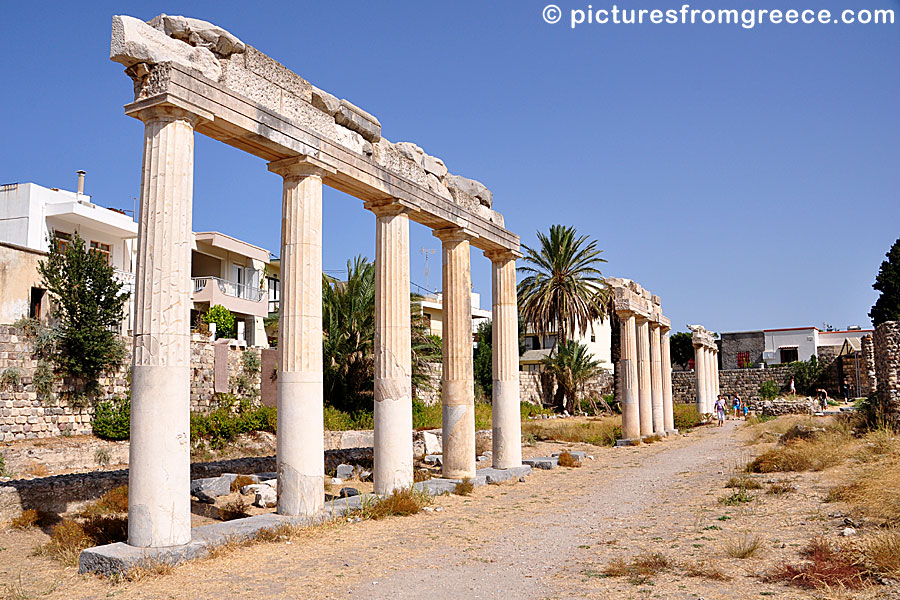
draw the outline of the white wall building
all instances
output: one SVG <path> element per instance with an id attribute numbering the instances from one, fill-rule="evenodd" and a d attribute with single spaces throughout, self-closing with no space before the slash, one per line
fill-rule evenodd
<path id="1" fill-rule="evenodd" d="M 813 356 L 818 356 L 818 349 L 823 346 L 842 346 L 847 339 L 859 339 L 873 331 L 869 329 L 854 328 L 841 331 L 821 331 L 815 327 L 800 327 L 796 328 L 768 329 L 763 331 L 764 341 L 764 349 L 763 358 L 767 365 L 773 365 L 787 363 L 799 360 L 806 361 Z"/>
<path id="2" fill-rule="evenodd" d="M 593 356 L 593 359 L 600 362 L 600 367 L 611 372 L 613 368 L 611 357 L 611 325 L 609 319 L 603 320 L 598 319 L 591 324 L 583 336 L 578 330 L 569 338 L 586 346 Z M 556 331 L 549 331 L 544 337 L 530 330 L 525 335 L 525 352 L 520 358 L 520 370 L 528 372 L 541 370 L 541 365 L 544 358 L 548 356 L 557 340 Z"/>

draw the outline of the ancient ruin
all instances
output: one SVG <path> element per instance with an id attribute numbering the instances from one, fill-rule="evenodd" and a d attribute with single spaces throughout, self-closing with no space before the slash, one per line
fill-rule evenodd
<path id="1" fill-rule="evenodd" d="M 480 182 L 450 173 L 443 162 L 410 142 L 393 143 L 382 137 L 379 120 L 354 104 L 325 92 L 228 32 L 206 21 L 163 14 L 147 22 L 129 16 L 115 16 L 112 23 L 111 60 L 123 64 L 134 83 L 134 100 L 124 111 L 145 124 L 139 227 L 129 487 L 128 545 L 153 548 L 181 546 L 191 542 L 189 487 L 189 360 L 190 252 L 194 133 L 198 132 L 262 158 L 283 179 L 281 272 L 283 284 L 279 328 L 277 475 L 277 514 L 315 519 L 323 507 L 322 250 L 322 185 L 327 185 L 357 197 L 374 213 L 376 230 L 375 449 L 374 477 L 376 494 L 412 485 L 409 294 L 409 220 L 428 226 L 443 244 L 443 474 L 452 478 L 475 477 L 475 448 L 469 246 L 480 248 L 493 265 L 494 468 L 521 467 L 518 385 L 515 263 L 519 253 L 519 237 L 504 228 L 503 217 L 492 209 L 492 193 Z M 656 327 L 655 357 L 661 351 Z M 651 380 L 649 358 L 643 368 Z"/>
<path id="2" fill-rule="evenodd" d="M 621 393 L 622 437 L 617 443 L 622 446 L 637 443 L 643 438 L 653 435 L 665 436 L 676 433 L 673 411 L 669 333 L 671 326 L 670 320 L 662 314 L 660 298 L 630 279 L 608 278 L 607 283 L 613 290 L 615 311 L 620 321 L 620 354 L 617 391 Z"/>
<path id="3" fill-rule="evenodd" d="M 695 366 L 697 386 L 697 410 L 700 415 L 713 414 L 716 399 L 720 393 L 719 384 L 718 349 L 713 332 L 706 330 L 702 325 L 688 325 L 692 332 L 693 344 L 695 351 Z"/>

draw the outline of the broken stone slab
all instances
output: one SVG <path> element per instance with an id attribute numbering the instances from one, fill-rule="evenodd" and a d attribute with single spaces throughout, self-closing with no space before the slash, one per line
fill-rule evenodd
<path id="1" fill-rule="evenodd" d="M 207 21 L 182 16 L 161 14 L 146 23 L 172 38 L 183 41 L 193 46 L 205 47 L 219 56 L 226 57 L 234 53 L 242 53 L 245 48 L 245 44 L 231 33 Z"/>
<path id="2" fill-rule="evenodd" d="M 532 471 L 532 467 L 528 465 L 522 465 L 524 466 L 505 469 L 486 468 L 477 470 L 477 475 L 485 477 L 486 484 L 494 484 L 523 477 L 530 475 Z"/>
<path id="3" fill-rule="evenodd" d="M 457 484 L 461 483 L 462 479 L 454 479 L 435 478 L 421 482 L 415 483 L 414 488 L 434 496 L 455 492 Z M 472 480 L 475 487 L 480 487 L 487 484 L 487 479 L 485 475 L 477 474 Z"/>
<path id="4" fill-rule="evenodd" d="M 335 476 L 340 479 L 345 480 L 351 479 L 354 474 L 354 466 L 344 463 L 337 465 Z"/>
<path id="5" fill-rule="evenodd" d="M 268 508 L 276 506 L 277 502 L 277 493 L 275 489 L 267 485 L 260 487 L 256 492 L 255 498 L 252 505 L 262 508 Z"/>
<path id="6" fill-rule="evenodd" d="M 270 486 L 262 483 L 258 483 L 254 484 L 251 484 L 244 486 L 239 490 L 242 495 L 254 495 L 259 492 L 261 488 L 274 489 Z"/>
<path id="7" fill-rule="evenodd" d="M 341 516 L 345 515 L 351 511 L 360 510 L 364 504 L 377 500 L 379 496 L 372 494 L 361 494 L 357 495 L 327 501 L 324 506 L 323 514 L 330 518 Z"/>
<path id="8" fill-rule="evenodd" d="M 312 100 L 311 102 L 314 107 L 331 116 L 334 117 L 340 109 L 340 99 L 325 91 L 315 87 L 312 87 Z"/>
<path id="9" fill-rule="evenodd" d="M 430 464 L 438 466 L 442 466 L 442 455 L 438 454 L 429 454 L 424 457 L 424 461 L 426 464 Z"/>
<path id="10" fill-rule="evenodd" d="M 112 21 L 112 33 L 110 51 L 110 59 L 127 67 L 131 67 L 139 63 L 159 64 L 170 62 L 195 70 L 211 80 L 218 81 L 222 74 L 222 68 L 215 55 L 207 47 L 195 47 L 183 41 L 171 38 L 161 31 L 136 18 L 124 15 L 115 15 Z"/>
<path id="11" fill-rule="evenodd" d="M 584 461 L 588 456 L 586 452 L 582 451 L 569 451 L 569 454 L 575 459 L 579 461 Z M 560 453 L 555 453 L 550 456 L 558 459 Z"/>
<path id="12" fill-rule="evenodd" d="M 437 455 L 442 453 L 442 443 L 441 436 L 429 431 L 424 431 L 422 434 L 425 447 L 425 455 Z"/>
<path id="13" fill-rule="evenodd" d="M 214 498 L 225 495 L 230 493 L 231 480 L 226 477 L 215 477 L 213 478 L 204 478 L 191 481 L 190 486 L 190 493 L 202 501 L 207 501 L 200 497 L 201 493 L 206 498 Z"/>
<path id="14" fill-rule="evenodd" d="M 443 178 L 455 200 L 458 196 L 453 192 L 461 192 L 466 195 L 477 199 L 480 204 L 488 208 L 492 208 L 492 192 L 481 182 L 458 175 L 449 174 Z"/>
<path id="15" fill-rule="evenodd" d="M 536 468 L 547 470 L 555 468 L 558 464 L 558 459 L 555 457 L 536 457 L 534 458 L 523 459 L 523 464 Z"/>
<path id="16" fill-rule="evenodd" d="M 268 480 L 277 479 L 277 472 L 262 472 L 255 475 L 259 481 L 264 481 Z"/>
<path id="17" fill-rule="evenodd" d="M 336 123 L 360 134 L 365 139 L 370 142 L 375 143 L 381 139 L 381 124 L 376 118 L 343 98 L 340 102 L 340 107 L 334 116 Z"/>
<path id="18" fill-rule="evenodd" d="M 343 487 L 339 492 L 339 498 L 345 498 L 354 496 L 358 496 L 360 493 L 356 488 L 350 487 Z"/>
<path id="19" fill-rule="evenodd" d="M 422 161 L 422 166 L 426 172 L 432 174 L 439 179 L 442 178 L 448 174 L 448 170 L 443 161 L 439 158 L 425 154 Z"/>

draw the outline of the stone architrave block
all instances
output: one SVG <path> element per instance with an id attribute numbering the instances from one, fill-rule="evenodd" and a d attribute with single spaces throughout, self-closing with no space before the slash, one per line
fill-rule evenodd
<path id="1" fill-rule="evenodd" d="M 477 471 L 478 476 L 484 476 L 487 484 L 496 484 L 504 481 L 515 480 L 530 475 L 532 471 L 532 467 L 528 465 L 524 465 L 520 467 L 514 467 L 506 469 L 499 469 L 491 468 L 481 469 Z"/>
<path id="2" fill-rule="evenodd" d="M 183 41 L 175 39 L 134 17 L 117 15 L 113 17 L 110 59 L 127 67 L 133 66 L 139 63 L 157 64 L 172 62 L 197 71 L 207 78 L 218 81 L 222 73 L 222 68 L 214 54 L 207 47 L 195 47 Z"/>
<path id="3" fill-rule="evenodd" d="M 336 123 L 360 134 L 368 141 L 373 143 L 378 142 L 381 138 L 381 123 L 373 116 L 346 100 L 342 99 L 340 102 L 340 108 L 334 116 Z"/>
<path id="4" fill-rule="evenodd" d="M 555 468 L 558 464 L 558 459 L 555 457 L 537 457 L 533 458 L 523 459 L 523 464 L 536 468 L 547 470 Z"/>

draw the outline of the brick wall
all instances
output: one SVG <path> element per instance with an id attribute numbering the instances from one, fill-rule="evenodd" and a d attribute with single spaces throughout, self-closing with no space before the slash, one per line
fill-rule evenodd
<path id="1" fill-rule="evenodd" d="M 889 417 L 896 423 L 900 418 L 900 321 L 889 321 L 879 325 L 876 329 L 873 337 L 875 370 L 878 384 L 877 395 L 879 403 Z"/>
<path id="2" fill-rule="evenodd" d="M 33 341 L 13 326 L 3 324 L 0 328 L 0 380 L 6 379 L 7 383 L 0 383 L 0 441 L 91 433 L 92 408 L 73 406 L 71 400 L 75 382 L 62 380 L 54 381 L 52 398 L 41 398 L 33 382 L 39 361 L 33 356 Z M 191 356 L 192 360 L 191 411 L 207 412 L 214 402 L 216 377 L 215 368 L 215 342 L 195 333 L 192 338 Z M 125 396 L 129 390 L 132 338 L 124 338 L 126 357 L 119 369 L 99 379 L 101 400 Z M 232 391 L 236 375 L 241 374 L 244 350 L 234 347 L 227 350 L 228 370 L 222 370 L 225 388 Z M 248 376 L 251 389 L 259 390 L 260 377 L 259 373 Z M 14 384 L 10 379 L 12 373 L 17 374 L 18 384 Z M 248 350 L 259 354 L 259 349 Z"/>

